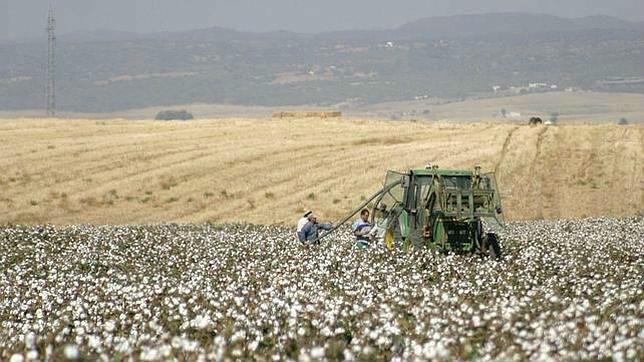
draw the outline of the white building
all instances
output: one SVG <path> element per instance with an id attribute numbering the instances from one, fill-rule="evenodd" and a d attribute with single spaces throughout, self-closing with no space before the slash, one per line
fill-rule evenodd
<path id="1" fill-rule="evenodd" d="M 528 88 L 533 89 L 543 88 L 547 87 L 547 84 L 545 83 L 529 83 L 528 86 Z"/>

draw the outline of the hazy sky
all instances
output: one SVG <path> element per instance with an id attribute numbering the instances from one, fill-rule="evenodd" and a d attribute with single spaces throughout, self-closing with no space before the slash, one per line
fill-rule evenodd
<path id="1" fill-rule="evenodd" d="M 147 32 L 201 28 L 212 26 L 220 26 L 249 31 L 288 30 L 303 32 L 316 32 L 332 30 L 390 28 L 421 17 L 474 13 L 520 11 L 545 13 L 569 17 L 603 14 L 631 20 L 644 20 L 644 0 L 397 0 L 202 0 L 0 0 L 0 37 L 8 38 L 43 36 L 48 6 L 52 5 L 56 13 L 59 33 L 88 30 L 105 29 L 139 32 Z"/>

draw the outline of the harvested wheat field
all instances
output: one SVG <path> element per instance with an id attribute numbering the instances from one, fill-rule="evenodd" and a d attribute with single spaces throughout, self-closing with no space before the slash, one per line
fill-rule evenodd
<path id="1" fill-rule="evenodd" d="M 644 207 L 644 128 L 640 125 L 583 125 L 531 126 L 503 123 L 422 123 L 335 119 L 280 119 L 225 119 L 185 122 L 0 119 L 0 223 L 55 224 L 132 224 L 166 222 L 212 222 L 291 223 L 306 209 L 318 210 L 322 217 L 334 221 L 380 187 L 387 169 L 404 170 L 423 166 L 429 161 L 444 167 L 472 168 L 475 164 L 497 171 L 507 219 L 573 218 L 596 216 L 624 216 L 641 214 Z"/>

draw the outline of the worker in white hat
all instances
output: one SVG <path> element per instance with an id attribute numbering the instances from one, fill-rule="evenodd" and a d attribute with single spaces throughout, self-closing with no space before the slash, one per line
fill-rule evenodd
<path id="1" fill-rule="evenodd" d="M 297 227 L 295 236 L 297 241 L 302 241 L 303 239 L 300 234 L 302 230 L 302 229 L 309 221 L 309 216 L 313 214 L 313 211 L 310 210 L 305 213 L 304 214 L 302 218 L 300 218 L 297 224 Z"/>
<path id="2" fill-rule="evenodd" d="M 317 223 L 317 217 L 314 213 L 308 214 L 308 221 L 301 230 L 298 234 L 300 242 L 304 243 L 316 241 L 318 239 L 320 230 L 324 230 L 328 231 L 332 229 L 333 226 L 329 223 Z"/>

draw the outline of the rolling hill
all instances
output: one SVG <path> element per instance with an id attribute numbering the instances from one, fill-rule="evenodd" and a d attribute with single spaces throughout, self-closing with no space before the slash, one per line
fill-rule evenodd
<path id="1" fill-rule="evenodd" d="M 358 106 L 388 101 L 402 101 L 422 97 L 458 99 L 491 95 L 493 86 L 518 92 L 548 92 L 554 84 L 559 90 L 569 87 L 608 92 L 644 92 L 644 24 L 607 17 L 569 19 L 543 15 L 509 13 L 428 18 L 387 30 L 333 32 L 317 34 L 300 34 L 289 32 L 247 33 L 218 27 L 175 33 L 136 34 L 106 31 L 60 35 L 58 47 L 58 105 L 62 112 L 110 112 L 149 107 L 193 103 L 266 106 L 305 105 L 329 106 L 347 102 Z M 44 102 L 44 78 L 46 46 L 43 41 L 5 41 L 0 41 L 0 111 L 41 109 Z M 529 83 L 548 85 L 528 89 Z"/>

